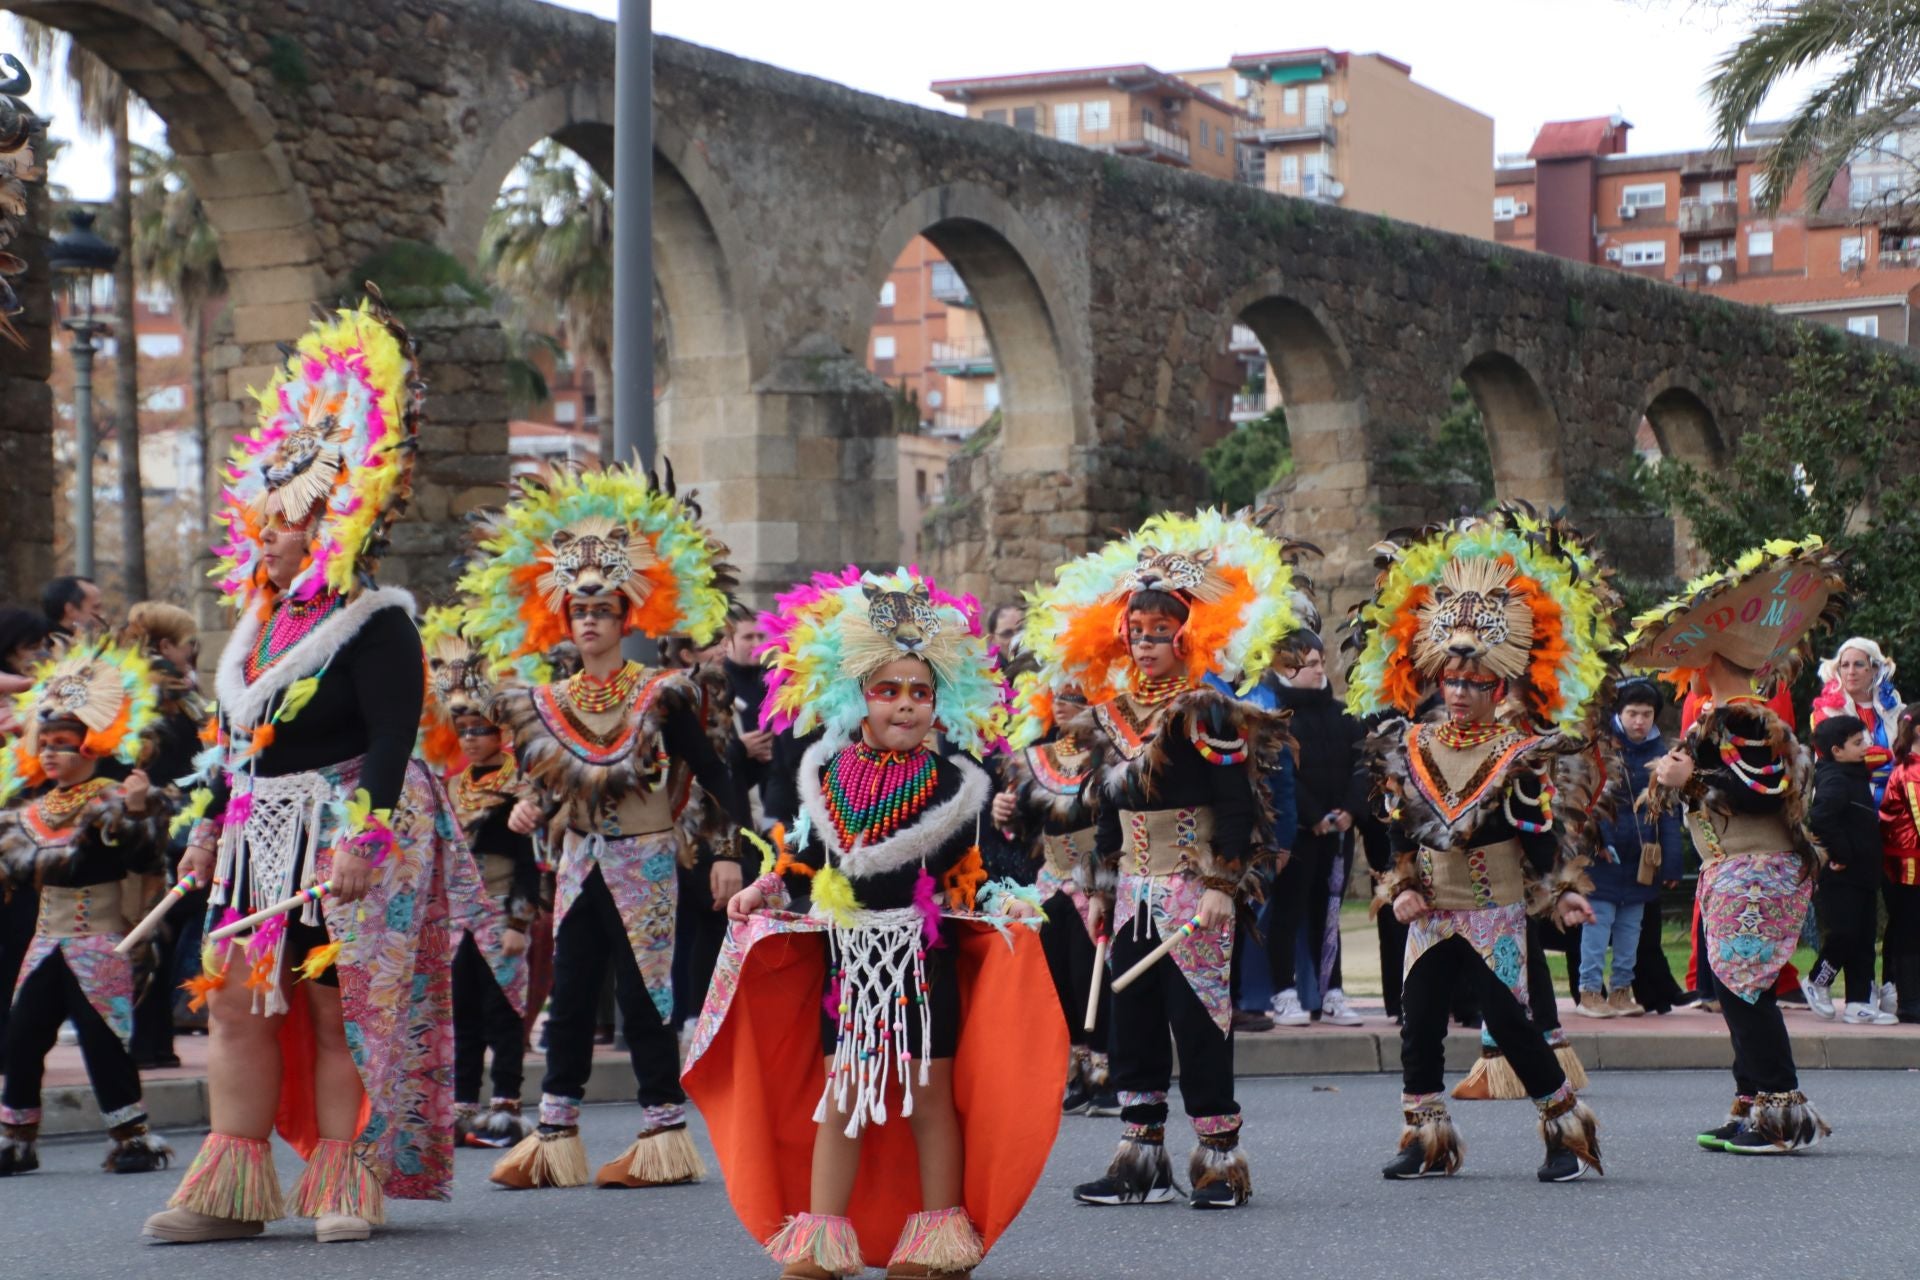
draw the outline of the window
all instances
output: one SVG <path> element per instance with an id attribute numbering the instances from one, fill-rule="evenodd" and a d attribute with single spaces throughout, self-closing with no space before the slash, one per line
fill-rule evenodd
<path id="1" fill-rule="evenodd" d="M 1234 90 L 1236 99 L 1245 98 L 1252 92 L 1251 83 L 1246 77 L 1236 74 L 1234 78 Z"/>
<path id="2" fill-rule="evenodd" d="M 1218 99 L 1223 97 L 1223 84 L 1219 82 L 1210 82 L 1198 86 L 1202 92 Z"/>
<path id="3" fill-rule="evenodd" d="M 1622 189 L 1622 206 L 1639 209 L 1663 208 L 1666 202 L 1666 188 L 1664 183 L 1628 185 Z"/>
<path id="4" fill-rule="evenodd" d="M 1280 181 L 1284 184 L 1291 185 L 1297 183 L 1299 176 L 1299 168 L 1298 157 L 1293 155 L 1283 155 L 1280 159 Z"/>
<path id="5" fill-rule="evenodd" d="M 1878 316 L 1857 316 L 1847 318 L 1845 325 L 1847 332 L 1852 334 L 1874 338 L 1878 338 Z"/>
<path id="6" fill-rule="evenodd" d="M 1154 109 L 1143 105 L 1140 109 L 1141 120 L 1144 124 L 1151 125 L 1155 123 L 1157 118 Z"/>
<path id="7" fill-rule="evenodd" d="M 1217 155 L 1225 155 L 1226 130 L 1216 127 L 1214 133 L 1214 147 Z"/>
<path id="8" fill-rule="evenodd" d="M 563 425 L 570 425 L 575 423 L 579 416 L 579 406 L 571 399 L 554 401 L 554 415 L 556 423 Z"/>
<path id="9" fill-rule="evenodd" d="M 1495 198 L 1493 202 L 1493 216 L 1496 221 L 1503 221 L 1512 220 L 1517 217 L 1517 200 L 1510 196 L 1501 196 Z"/>
<path id="10" fill-rule="evenodd" d="M 1210 126 L 1208 121 L 1202 118 L 1199 122 L 1199 145 L 1203 150 L 1210 145 L 1211 139 Z"/>
<path id="11" fill-rule="evenodd" d="M 182 386 L 175 385 L 154 390 L 143 398 L 143 408 L 153 412 L 176 412 L 185 408 L 185 392 Z"/>
<path id="12" fill-rule="evenodd" d="M 1305 106 L 1306 122 L 1310 125 L 1324 124 L 1328 118 L 1329 87 L 1323 83 L 1307 86 Z"/>
<path id="13" fill-rule="evenodd" d="M 1862 234 L 1841 238 L 1839 248 L 1839 259 L 1840 267 L 1843 271 L 1861 267 L 1865 262 L 1865 238 Z"/>
<path id="14" fill-rule="evenodd" d="M 1080 108 L 1078 104 L 1068 103 L 1055 106 L 1053 111 L 1054 137 L 1062 142 L 1075 143 L 1079 141 Z"/>
<path id="15" fill-rule="evenodd" d="M 889 361 L 895 358 L 897 347 L 896 338 L 890 335 L 880 335 L 873 338 L 873 356 L 876 361 Z"/>
<path id="16" fill-rule="evenodd" d="M 1299 114 L 1300 108 L 1299 90 L 1295 88 L 1285 88 L 1282 92 L 1282 114 L 1286 116 L 1294 116 Z"/>
<path id="17" fill-rule="evenodd" d="M 140 289 L 137 295 L 138 301 L 154 314 L 166 314 L 172 310 L 174 300 L 170 290 L 166 286 L 159 284 L 150 284 Z"/>
<path id="18" fill-rule="evenodd" d="M 895 305 L 897 293 L 895 281 L 889 280 L 883 284 L 879 294 L 878 305 L 883 308 L 890 308 Z"/>
<path id="19" fill-rule="evenodd" d="M 142 357 L 158 359 L 180 356 L 183 349 L 183 341 L 181 336 L 177 334 L 155 333 L 137 334 L 137 352 Z"/>
<path id="20" fill-rule="evenodd" d="M 983 121 L 998 124 L 1006 124 L 1008 120 L 1007 110 L 1003 108 L 984 109 L 980 117 Z"/>
<path id="21" fill-rule="evenodd" d="M 989 410 L 996 410 L 1001 406 L 1000 389 L 996 379 L 987 383 L 984 389 L 984 402 Z"/>
<path id="22" fill-rule="evenodd" d="M 1012 119 L 1013 127 L 1020 130 L 1030 132 L 1038 132 L 1038 107 L 1017 107 L 1012 110 Z"/>
<path id="23" fill-rule="evenodd" d="M 1774 250 L 1774 233 L 1770 230 L 1749 230 L 1747 242 L 1747 252 L 1749 259 L 1764 257 L 1770 258 Z"/>
<path id="24" fill-rule="evenodd" d="M 1082 125 L 1088 133 L 1108 131 L 1111 127 L 1110 103 L 1106 100 L 1085 102 L 1082 107 Z"/>
<path id="25" fill-rule="evenodd" d="M 1666 246 L 1663 241 L 1634 242 L 1622 246 L 1622 265 L 1629 267 L 1652 266 L 1663 265 L 1666 260 Z"/>
<path id="26" fill-rule="evenodd" d="M 1749 205 L 1758 205 L 1763 199 L 1766 180 L 1763 172 L 1755 172 L 1749 175 L 1748 185 Z"/>

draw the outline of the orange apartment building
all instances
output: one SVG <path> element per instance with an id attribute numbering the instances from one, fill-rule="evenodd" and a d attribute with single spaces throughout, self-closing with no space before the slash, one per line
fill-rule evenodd
<path id="1" fill-rule="evenodd" d="M 1640 274 L 1728 299 L 1806 316 L 1855 333 L 1905 345 L 1920 345 L 1911 316 L 1920 295 L 1920 219 L 1898 206 L 1881 203 L 1877 184 L 1856 194 L 1851 173 L 1843 173 L 1819 211 L 1805 211 L 1804 189 L 1796 185 L 1777 213 L 1767 216 L 1755 207 L 1764 144 L 1746 143 L 1729 154 L 1708 150 L 1636 156 L 1625 154 L 1630 123 L 1615 116 L 1551 123 L 1542 128 L 1525 160 L 1496 166 L 1494 212 L 1496 241 Z"/>
<path id="2" fill-rule="evenodd" d="M 1229 93 L 1250 121 L 1237 136 L 1243 150 L 1241 180 L 1268 190 L 1483 238 L 1493 233 L 1487 205 L 1493 190 L 1480 174 L 1494 152 L 1493 119 L 1412 80 L 1410 65 L 1377 53 L 1361 54 L 1314 48 L 1234 56 L 1226 68 L 1178 73 L 1214 98 Z"/>

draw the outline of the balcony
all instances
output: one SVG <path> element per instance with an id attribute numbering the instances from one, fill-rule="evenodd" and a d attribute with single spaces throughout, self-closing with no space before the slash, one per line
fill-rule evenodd
<path id="1" fill-rule="evenodd" d="M 1344 186 L 1325 172 L 1309 172 L 1301 174 L 1299 195 L 1303 198 L 1323 203 L 1336 203 L 1344 194 Z"/>
<path id="2" fill-rule="evenodd" d="M 1264 355 L 1264 349 L 1257 336 L 1251 328 L 1242 324 L 1236 324 L 1232 327 L 1229 348 L 1233 354 L 1254 355 Z"/>
<path id="3" fill-rule="evenodd" d="M 984 405 L 970 405 L 935 411 L 930 417 L 928 428 L 932 434 L 955 437 L 968 436 L 982 427 L 998 409 Z"/>
<path id="4" fill-rule="evenodd" d="M 1331 145 L 1336 141 L 1337 134 L 1334 117 L 1328 109 L 1324 107 L 1308 111 L 1297 121 L 1279 120 L 1236 135 L 1237 141 L 1268 146 L 1307 142 Z"/>
<path id="5" fill-rule="evenodd" d="M 1268 411 L 1265 390 L 1254 392 L 1244 392 L 1234 395 L 1230 415 L 1232 421 L 1237 424 L 1258 420 L 1266 415 Z"/>
<path id="6" fill-rule="evenodd" d="M 1674 283 L 1684 286 L 1702 286 L 1715 287 L 1732 283 L 1738 278 L 1737 260 L 1731 252 L 1720 256 L 1687 254 L 1681 254 L 1679 267 L 1673 279 Z"/>
<path id="7" fill-rule="evenodd" d="M 969 289 L 959 274 L 949 263 L 938 263 L 933 266 L 930 281 L 930 290 L 934 298 L 949 305 L 965 307 L 972 307 L 973 301 Z"/>
<path id="8" fill-rule="evenodd" d="M 991 376 L 995 370 L 994 354 L 987 338 L 981 336 L 932 342 L 929 366 L 935 371 L 952 376 L 968 377 Z"/>
<path id="9" fill-rule="evenodd" d="M 1878 266 L 1883 269 L 1892 268 L 1909 268 L 1920 267 L 1920 247 L 1882 247 L 1877 256 Z M 1852 269 L 1863 264 L 1863 259 L 1855 259 L 1850 261 L 1843 260 L 1842 269 Z"/>
<path id="10" fill-rule="evenodd" d="M 1126 155 L 1141 155 L 1151 159 L 1183 165 L 1190 164 L 1191 150 L 1188 138 L 1157 124 L 1140 123 L 1131 130 L 1108 131 L 1097 142 L 1083 136 L 1083 141 L 1095 149 Z"/>
<path id="11" fill-rule="evenodd" d="M 1708 201 L 1690 197 L 1680 200 L 1678 226 L 1681 236 L 1693 236 L 1713 234 L 1728 234 L 1735 230 L 1738 220 L 1737 204 L 1732 198 Z"/>
<path id="12" fill-rule="evenodd" d="M 1736 165 L 1733 156 L 1726 152 L 1717 150 L 1688 153 L 1681 162 L 1680 173 L 1683 179 L 1707 179 L 1736 173 Z"/>

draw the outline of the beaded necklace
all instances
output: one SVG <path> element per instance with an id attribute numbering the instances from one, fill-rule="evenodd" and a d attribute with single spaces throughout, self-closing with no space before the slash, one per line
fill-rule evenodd
<path id="1" fill-rule="evenodd" d="M 1172 700 L 1175 696 L 1191 687 L 1186 673 L 1177 673 L 1163 677 L 1151 678 L 1143 676 L 1137 670 L 1133 673 L 1130 694 L 1136 702 L 1149 707 L 1158 707 Z"/>
<path id="2" fill-rule="evenodd" d="M 1444 747 L 1456 750 L 1469 750 L 1494 741 L 1507 731 L 1507 727 L 1499 723 L 1481 724 L 1463 724 L 1449 720 L 1435 726 L 1435 736 Z"/>
<path id="3" fill-rule="evenodd" d="M 303 603 L 284 595 L 276 603 L 268 620 L 261 628 L 253 649 L 248 653 L 244 665 L 246 683 L 252 684 L 288 652 L 308 636 L 342 604 L 342 596 L 329 593 Z"/>
<path id="4" fill-rule="evenodd" d="M 937 778 L 937 760 L 925 746 L 906 752 L 883 751 L 855 742 L 836 754 L 826 766 L 823 791 L 827 811 L 843 849 L 851 849 L 856 839 L 869 845 L 885 839 L 923 812 L 933 793 Z"/>
<path id="5" fill-rule="evenodd" d="M 614 674 L 605 678 L 594 677 L 582 671 L 571 677 L 568 687 L 568 698 L 576 708 L 588 714 L 602 714 L 628 704 L 646 669 L 640 664 L 629 660 Z"/>
<path id="6" fill-rule="evenodd" d="M 1784 793 L 1790 784 L 1790 779 L 1785 776 L 1787 767 L 1785 760 L 1776 758 L 1759 765 L 1748 763 L 1739 752 L 1742 747 L 1752 748 L 1768 746 L 1768 739 L 1748 739 L 1729 732 L 1719 746 L 1719 754 L 1736 778 L 1751 791 L 1764 795 L 1778 795 Z"/>
<path id="7" fill-rule="evenodd" d="M 88 804 L 102 793 L 116 785 L 111 779 L 93 778 L 72 787 L 57 788 L 40 797 L 28 811 L 37 835 L 43 838 L 57 838 L 65 834 L 73 821 Z"/>

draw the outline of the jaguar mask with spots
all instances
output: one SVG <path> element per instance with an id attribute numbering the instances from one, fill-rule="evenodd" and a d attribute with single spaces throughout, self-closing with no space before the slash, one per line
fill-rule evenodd
<path id="1" fill-rule="evenodd" d="M 1437 675 L 1451 663 L 1469 663 L 1505 680 L 1525 676 L 1534 632 L 1532 611 L 1514 587 L 1515 568 L 1497 559 L 1476 558 L 1449 561 L 1428 602 L 1421 607 L 1414 642 L 1415 663 L 1425 675 Z"/>
<path id="2" fill-rule="evenodd" d="M 619 593 L 637 605 L 643 605 L 651 591 L 651 583 L 640 572 L 656 563 L 653 551 L 645 540 L 635 537 L 629 527 L 608 518 L 596 517 L 557 532 L 540 559 L 548 568 L 537 583 L 550 610 L 562 612 L 569 597 L 612 597 Z"/>

